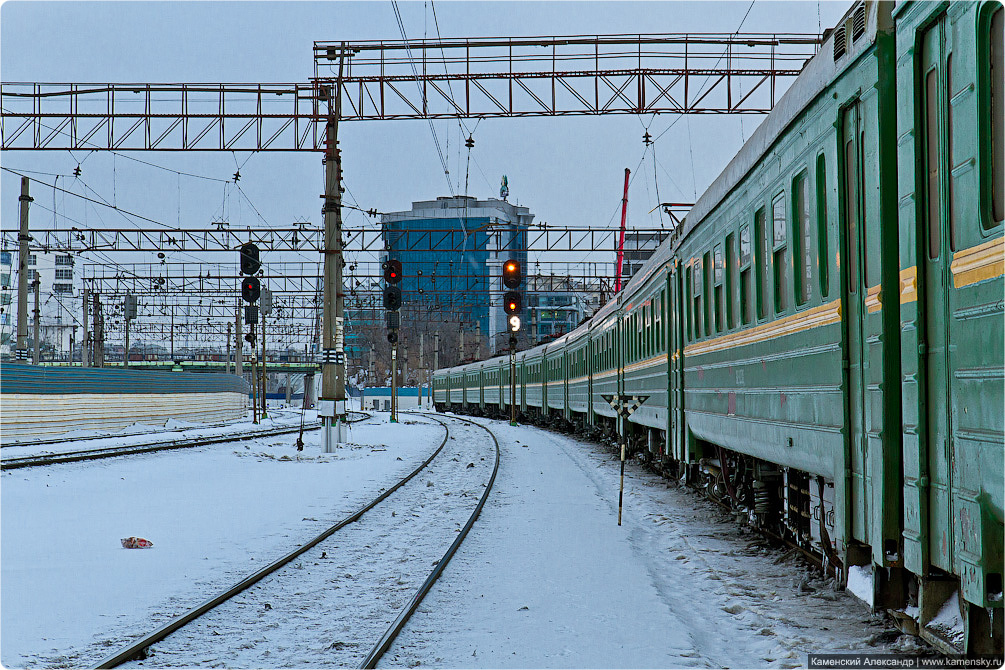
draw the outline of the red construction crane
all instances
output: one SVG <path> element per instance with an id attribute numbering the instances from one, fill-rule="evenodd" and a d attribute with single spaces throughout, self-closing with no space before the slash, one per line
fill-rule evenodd
<path id="1" fill-rule="evenodd" d="M 626 219 L 628 196 L 630 169 L 626 167 L 625 174 L 624 191 L 622 205 L 622 212 L 619 239 L 617 253 L 616 283 L 615 288 L 615 293 L 620 292 L 622 285 L 622 267 L 624 254 L 623 250 L 625 237 Z"/>

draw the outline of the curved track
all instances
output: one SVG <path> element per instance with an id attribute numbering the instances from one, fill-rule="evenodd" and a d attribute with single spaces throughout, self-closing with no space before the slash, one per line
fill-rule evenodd
<path id="1" fill-rule="evenodd" d="M 104 659 L 95 668 L 112 668 L 132 660 L 145 658 L 149 647 L 196 620 L 277 571 L 347 526 L 355 522 L 398 490 L 429 466 L 452 438 L 448 424 L 434 417 L 430 417 L 445 427 L 445 433 L 442 442 L 422 464 L 383 493 L 352 514 L 332 526 L 313 539 L 301 545 L 223 592 Z M 479 515 L 495 480 L 499 465 L 500 453 L 498 442 L 490 430 L 473 422 L 457 417 L 452 419 L 487 431 L 494 447 L 495 459 L 491 473 L 478 502 L 463 528 L 455 529 L 457 536 L 442 557 L 433 563 L 434 568 L 405 607 L 367 655 L 361 667 L 374 667 L 431 587 L 459 546 Z M 403 527 L 413 523 L 410 519 L 406 521 L 403 514 L 397 525 Z M 412 494 L 420 500 L 427 495 L 424 488 Z M 444 464 L 457 469 L 465 466 Z M 360 595 L 354 592 L 354 598 L 361 600 Z M 291 567 L 301 568 L 302 563 Z M 364 548 L 352 547 L 362 552 Z M 459 462 L 455 456 L 451 462 Z"/>
<path id="2" fill-rule="evenodd" d="M 288 426 L 279 428 L 245 432 L 238 435 L 218 435 L 185 439 L 144 443 L 122 446 L 38 454 L 22 457 L 0 459 L 0 469 L 7 470 L 89 460 L 144 453 L 202 446 L 239 440 L 253 439 L 300 432 L 300 426 Z M 359 417 L 346 422 L 352 423 L 370 418 L 369 414 L 353 412 Z M 305 426 L 304 431 L 317 430 L 322 426 L 318 423 Z"/>

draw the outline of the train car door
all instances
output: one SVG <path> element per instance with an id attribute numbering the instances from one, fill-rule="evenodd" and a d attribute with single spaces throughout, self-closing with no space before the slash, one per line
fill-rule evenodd
<path id="1" fill-rule="evenodd" d="M 950 386 L 951 357 L 953 348 L 949 336 L 951 317 L 950 292 L 952 251 L 949 233 L 949 181 L 947 117 L 951 35 L 944 16 L 927 29 L 922 38 L 919 79 L 921 99 L 918 139 L 921 145 L 919 166 L 922 197 L 919 206 L 918 253 L 921 284 L 922 334 L 921 359 L 924 388 L 923 436 L 929 474 L 928 525 L 928 551 L 931 564 L 954 573 L 953 499 L 954 452 L 951 426 L 953 401 Z"/>
<path id="2" fill-rule="evenodd" d="M 864 185 L 862 110 L 860 101 L 855 101 L 843 111 L 841 127 L 841 167 L 843 216 L 842 253 L 844 320 L 847 367 L 846 388 L 846 432 L 848 462 L 844 465 L 851 473 L 850 490 L 846 491 L 846 508 L 850 513 L 850 538 L 865 540 L 870 536 L 867 521 L 869 517 L 866 472 L 867 437 L 865 423 L 866 414 L 867 346 L 864 328 L 864 296 L 866 289 L 863 279 L 865 273 L 863 241 L 865 228 Z"/>
<path id="3" fill-rule="evenodd" d="M 681 462 L 682 467 L 687 462 L 688 456 L 685 451 L 685 428 L 683 382 L 683 352 L 684 346 L 683 335 L 684 329 L 682 299 L 682 276 L 678 261 L 675 257 L 672 270 L 669 274 L 668 306 L 670 318 L 665 320 L 669 327 L 669 340 L 670 392 L 669 396 L 670 408 L 669 414 L 671 442 L 670 451 L 672 456 Z"/>

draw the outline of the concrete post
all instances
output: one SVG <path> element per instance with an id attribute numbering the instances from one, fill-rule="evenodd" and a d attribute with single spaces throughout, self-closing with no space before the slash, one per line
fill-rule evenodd
<path id="1" fill-rule="evenodd" d="M 33 361 L 37 366 L 40 361 L 40 309 L 39 304 L 40 282 L 40 276 L 38 272 L 34 270 L 34 279 L 32 284 L 34 291 L 33 329 L 34 345 Z"/>
<path id="2" fill-rule="evenodd" d="M 124 316 L 124 344 L 123 367 L 128 367 L 129 365 L 130 331 L 130 319 Z"/>
<path id="3" fill-rule="evenodd" d="M 28 232 L 28 218 L 29 203 L 33 201 L 29 194 L 29 181 L 28 177 L 22 177 L 21 184 L 20 206 L 19 255 L 17 333 L 15 356 L 16 360 L 26 361 L 28 357 L 28 289 L 29 280 L 28 269 L 29 250 L 28 243 L 30 239 Z"/>
<path id="4" fill-rule="evenodd" d="M 82 289 L 82 316 L 81 357 L 82 367 L 89 367 L 90 362 L 89 351 L 90 342 L 89 323 L 89 306 L 88 302 L 89 298 L 89 292 L 85 285 Z"/>
<path id="5" fill-rule="evenodd" d="M 262 366 L 261 377 L 261 415 L 262 419 L 268 418 L 267 413 L 267 375 L 266 371 L 267 367 L 266 356 L 266 317 L 264 311 L 260 309 L 261 315 L 261 335 L 262 345 L 261 362 Z"/>
<path id="6" fill-rule="evenodd" d="M 335 446 L 345 442 L 345 368 L 341 329 L 344 309 L 342 278 L 341 161 L 337 143 L 337 133 L 341 107 L 341 86 L 345 52 L 340 55 L 338 76 L 333 91 L 328 87 L 328 117 L 326 126 L 325 185 L 323 213 L 325 231 L 324 250 L 324 289 L 322 335 L 322 386 L 318 413 L 323 423 L 323 452 L 334 452 Z"/>
<path id="7" fill-rule="evenodd" d="M 226 373 L 229 375 L 231 372 L 231 354 L 232 334 L 232 330 L 233 324 L 229 323 L 227 325 L 227 333 L 226 356 Z"/>
<path id="8" fill-rule="evenodd" d="M 238 297 L 236 312 L 235 341 L 235 374 L 239 377 L 243 377 L 243 336 L 242 327 L 243 323 L 242 306 L 242 300 Z"/>
<path id="9" fill-rule="evenodd" d="M 174 305 L 171 305 L 170 333 L 169 331 L 170 345 L 170 357 L 173 363 L 175 359 L 174 356 Z"/>
<path id="10" fill-rule="evenodd" d="M 102 308 L 100 300 L 100 294 L 93 294 L 93 321 L 94 325 L 93 346 L 93 359 L 95 367 L 103 367 L 104 357 L 104 337 Z"/>
<path id="11" fill-rule="evenodd" d="M 434 333 L 434 359 L 433 366 L 434 370 L 438 370 L 439 368 L 438 358 L 439 354 L 439 333 Z"/>

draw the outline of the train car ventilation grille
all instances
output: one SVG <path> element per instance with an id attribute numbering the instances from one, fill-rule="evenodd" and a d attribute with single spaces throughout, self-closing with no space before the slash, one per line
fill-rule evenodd
<path id="1" fill-rule="evenodd" d="M 853 17 L 853 34 L 852 38 L 853 42 L 858 40 L 865 32 L 866 13 L 864 3 L 860 3 L 855 9 Z"/>
<path id="2" fill-rule="evenodd" d="M 833 54 L 834 61 L 836 61 L 846 53 L 846 32 L 844 26 L 840 26 L 834 31 Z"/>

